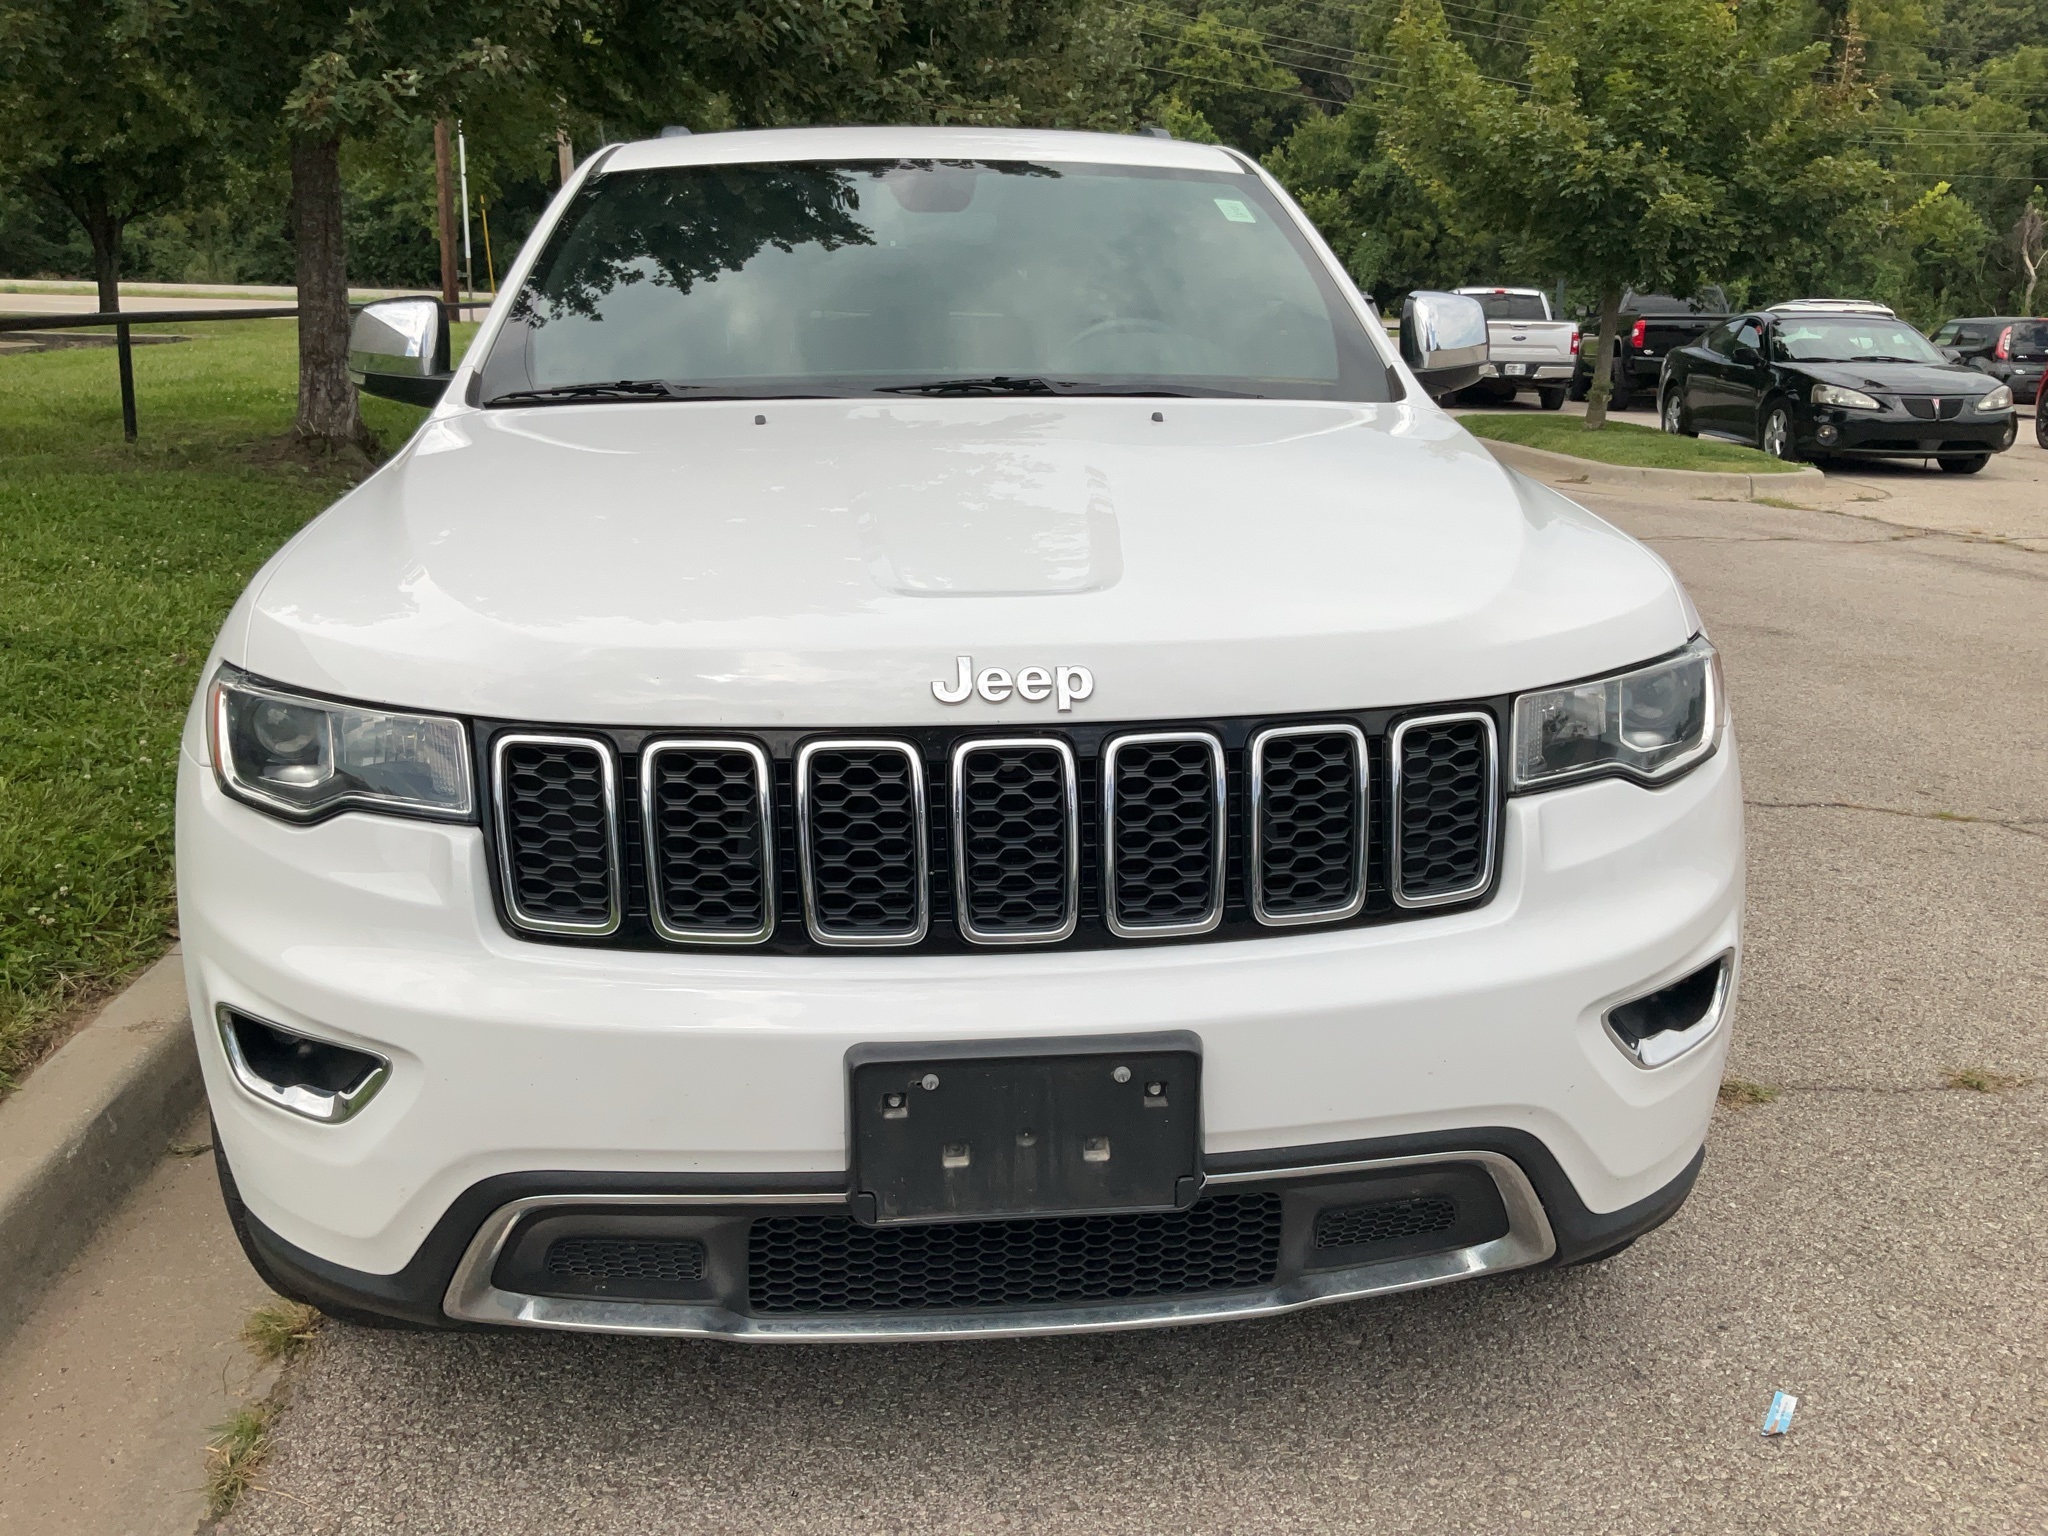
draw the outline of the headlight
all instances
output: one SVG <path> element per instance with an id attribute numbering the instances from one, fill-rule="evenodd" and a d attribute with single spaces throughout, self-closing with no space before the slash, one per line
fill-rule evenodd
<path id="1" fill-rule="evenodd" d="M 1517 697 L 1513 730 L 1513 776 L 1515 789 L 1541 787 L 1594 776 L 1620 774 L 1651 783 L 1665 782 L 1711 753 L 1719 741 L 1723 712 L 1718 656 L 1703 636 L 1672 657 L 1625 673 Z"/>
<path id="2" fill-rule="evenodd" d="M 2013 405 L 2013 396 L 2010 388 L 2005 385 L 2000 385 L 1977 398 L 1974 408 L 1978 411 L 1989 413 L 2011 409 Z"/>
<path id="3" fill-rule="evenodd" d="M 1827 384 L 1814 384 L 1810 397 L 1811 403 L 1817 406 L 1826 405 L 1869 410 L 1881 409 L 1880 401 L 1869 395 L 1853 389 Z"/>
<path id="4" fill-rule="evenodd" d="M 225 793 L 288 818 L 306 821 L 348 806 L 448 819 L 467 819 L 473 814 L 467 736 L 462 723 L 451 718 L 400 714 L 296 695 L 258 684 L 236 669 L 223 665 L 210 686 L 209 739 L 216 776 Z"/>

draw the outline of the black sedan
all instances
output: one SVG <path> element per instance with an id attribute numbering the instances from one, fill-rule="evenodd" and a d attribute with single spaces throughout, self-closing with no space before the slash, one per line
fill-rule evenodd
<path id="1" fill-rule="evenodd" d="M 2018 427 L 2010 388 L 1982 373 L 1949 361 L 1908 323 L 1879 315 L 1812 311 L 1793 314 L 1741 313 L 1666 358 L 1660 382 L 1660 415 L 1666 432 L 1736 438 L 1787 460 L 1859 457 L 1935 458 L 1945 471 L 1974 474 L 2014 441 Z"/>

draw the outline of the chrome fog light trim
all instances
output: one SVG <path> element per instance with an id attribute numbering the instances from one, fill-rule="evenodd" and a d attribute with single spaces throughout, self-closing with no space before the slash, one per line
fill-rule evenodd
<path id="1" fill-rule="evenodd" d="M 390 1078 L 391 1064 L 387 1058 L 356 1045 L 322 1039 L 222 1004 L 216 1007 L 216 1024 L 231 1074 L 239 1087 L 256 1099 L 277 1109 L 325 1124 L 339 1124 L 354 1117 L 373 1100 Z M 361 1055 L 372 1063 L 359 1078 L 345 1089 L 325 1090 L 301 1084 L 279 1084 L 260 1075 L 248 1060 L 235 1027 L 237 1017 L 284 1036 Z"/>
<path id="2" fill-rule="evenodd" d="M 1693 966 L 1679 975 L 1603 1009 L 1602 1027 L 1619 1050 L 1635 1065 L 1646 1070 L 1666 1066 L 1709 1042 L 1728 1015 L 1733 996 L 1734 952 L 1730 948 L 1702 965 Z M 1615 1026 L 1614 1015 L 1623 1008 L 1686 981 L 1711 966 L 1717 968 L 1714 989 L 1703 1013 L 1695 1022 L 1680 1029 L 1664 1030 L 1633 1040 Z"/>

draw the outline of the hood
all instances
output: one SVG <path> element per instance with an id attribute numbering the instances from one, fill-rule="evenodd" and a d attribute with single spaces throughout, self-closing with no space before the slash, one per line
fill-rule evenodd
<path id="1" fill-rule="evenodd" d="M 1693 630 L 1691 608 L 1659 558 L 1557 494 L 1506 471 L 1452 420 L 1430 406 L 1208 400 L 992 398 L 611 404 L 449 414 L 433 419 L 394 461 L 310 525 L 258 575 L 226 657 L 269 679 L 346 698 L 552 724 L 759 726 L 1050 724 L 1057 703 L 940 704 L 931 685 L 953 682 L 960 668 L 1088 667 L 1096 687 L 1068 719 L 1119 720 L 1387 706 L 1471 698 L 1584 676 L 1675 649 Z"/>
<path id="2" fill-rule="evenodd" d="M 1957 364 L 1885 363 L 1800 363 L 1786 365 L 1814 380 L 1870 392 L 1917 396 L 1925 395 L 1971 397 L 1996 387 L 2000 382 L 1979 371 Z"/>

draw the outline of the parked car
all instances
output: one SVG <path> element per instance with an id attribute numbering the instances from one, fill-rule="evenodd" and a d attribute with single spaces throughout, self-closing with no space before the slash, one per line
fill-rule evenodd
<path id="1" fill-rule="evenodd" d="M 1558 410 L 1564 405 L 1577 365 L 1581 330 L 1576 322 L 1553 319 L 1547 295 L 1534 288 L 1463 287 L 1453 291 L 1477 299 L 1487 315 L 1490 361 L 1482 367 L 1482 381 L 1459 394 L 1462 401 L 1509 403 L 1524 388 L 1534 389 L 1544 410 Z"/>
<path id="2" fill-rule="evenodd" d="M 2019 403 L 2038 403 L 2044 370 L 2048 370 L 2048 319 L 2015 316 L 1958 318 L 1944 323 L 1929 339 L 1947 355 L 2008 385 Z"/>
<path id="3" fill-rule="evenodd" d="M 1935 458 L 1946 472 L 1973 474 L 2015 441 L 2017 427 L 2011 388 L 1948 359 L 1907 322 L 1866 312 L 1805 307 L 1793 313 L 1761 311 L 1738 315 L 1668 357 L 1660 389 L 1660 418 L 1666 432 L 1732 437 L 1788 460 L 1837 457 Z"/>
<path id="4" fill-rule="evenodd" d="M 1611 375 L 1610 409 L 1633 409 L 1643 395 L 1654 400 L 1664 358 L 1676 348 L 1693 341 L 1719 323 L 1729 314 L 1726 298 L 1718 287 L 1707 287 L 1695 298 L 1683 299 L 1667 295 L 1624 294 L 1620 314 L 1620 328 Z M 1597 335 L 1582 338 L 1578 368 L 1571 389 L 1572 398 L 1584 399 L 1589 391 L 1598 354 Z"/>
<path id="5" fill-rule="evenodd" d="M 1717 1098 L 1739 969 L 1743 868 L 1739 769 L 1714 650 L 1670 567 L 1610 524 L 1501 464 L 1432 401 L 1487 360 L 1484 313 L 1467 297 L 1411 294 L 1397 352 L 1308 220 L 1254 159 L 1222 147 L 1132 135 L 877 126 L 705 134 L 606 147 L 545 212 L 458 368 L 433 300 L 386 300 L 361 311 L 350 368 L 373 391 L 441 396 L 412 442 L 277 553 L 234 606 L 209 659 L 182 748 L 177 837 L 182 945 L 228 1209 L 252 1262 L 277 1289 L 348 1317 L 808 1341 L 1062 1332 L 1239 1318 L 1618 1251 L 1687 1198 Z"/>

